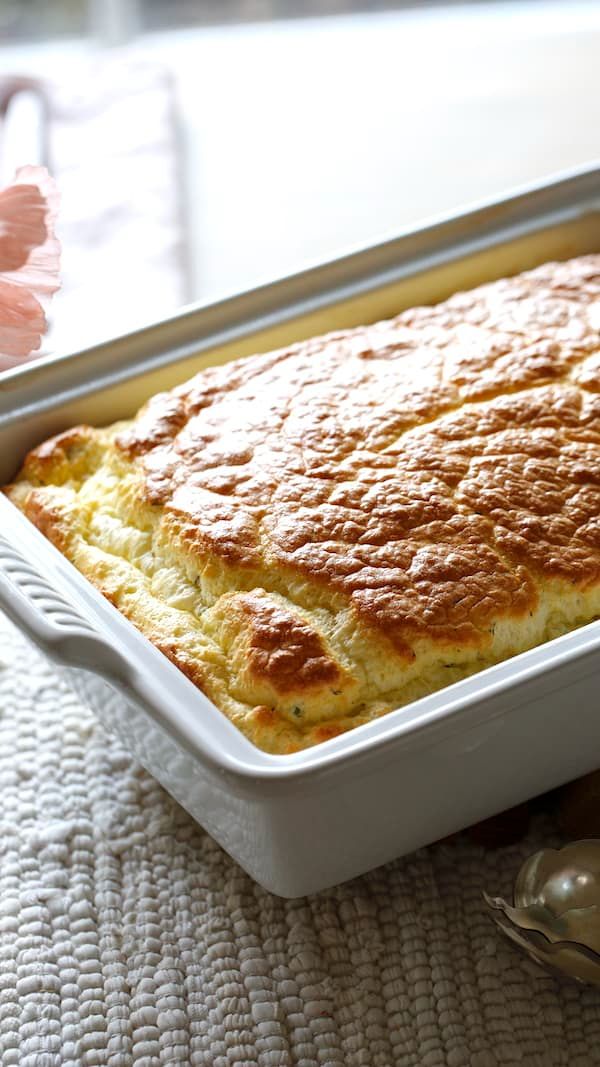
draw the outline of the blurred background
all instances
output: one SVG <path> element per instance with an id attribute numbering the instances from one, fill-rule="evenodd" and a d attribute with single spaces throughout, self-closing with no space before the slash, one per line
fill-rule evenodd
<path id="1" fill-rule="evenodd" d="M 64 287 L 55 302 L 49 346 L 53 350 L 74 349 L 169 313 L 185 302 L 215 298 L 396 233 L 423 220 L 600 156 L 600 3 L 595 0 L 485 0 L 451 3 L 397 3 L 379 0 L 0 0 L 0 165 L 4 182 L 21 162 L 48 162 L 62 189 L 61 233 L 64 249 Z"/>

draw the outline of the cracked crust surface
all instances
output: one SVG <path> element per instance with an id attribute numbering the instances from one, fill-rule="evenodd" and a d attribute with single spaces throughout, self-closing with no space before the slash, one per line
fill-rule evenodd
<path id="1" fill-rule="evenodd" d="M 74 428 L 33 450 L 8 494 L 58 547 L 259 746 L 279 754 L 314 744 L 600 615 L 600 256 L 593 255 L 538 268 L 365 328 L 337 333 L 209 370 L 149 402 L 132 422 L 106 429 Z"/>

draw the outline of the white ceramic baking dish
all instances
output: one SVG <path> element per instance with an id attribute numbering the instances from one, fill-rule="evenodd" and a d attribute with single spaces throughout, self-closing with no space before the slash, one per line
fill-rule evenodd
<path id="1" fill-rule="evenodd" d="M 596 697 L 600 684 L 600 622 L 592 624 L 310 750 L 287 756 L 270 756 L 256 749 L 175 667 L 142 636 L 2 497 L 0 501 L 0 604 L 28 636 L 65 668 L 73 685 L 110 731 L 120 734 L 133 754 L 262 886 L 285 897 L 306 894 L 344 880 L 600 765 L 600 722 Z M 85 352 L 31 365 L 0 378 L 0 481 L 5 484 L 18 468 L 28 447 L 80 420 L 100 424 L 131 414 L 150 394 L 183 380 L 202 366 L 334 328 L 375 320 L 411 304 L 442 298 L 450 292 L 545 261 L 600 249 L 600 169 L 591 168 L 547 183 L 220 304 L 188 310 L 163 323 Z"/>

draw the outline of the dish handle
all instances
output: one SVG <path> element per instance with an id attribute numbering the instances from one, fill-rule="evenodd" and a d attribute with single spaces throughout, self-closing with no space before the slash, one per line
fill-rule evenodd
<path id="1" fill-rule="evenodd" d="M 126 660 L 108 643 L 62 594 L 57 592 L 15 545 L 0 534 L 0 607 L 21 630 L 50 656 L 64 666 L 89 669 L 101 675 L 108 681 L 123 685 L 129 682 L 130 670 Z"/>

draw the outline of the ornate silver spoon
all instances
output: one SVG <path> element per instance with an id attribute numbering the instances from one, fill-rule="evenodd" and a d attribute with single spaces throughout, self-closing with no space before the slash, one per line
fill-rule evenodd
<path id="1" fill-rule="evenodd" d="M 517 877 L 514 890 L 514 907 L 500 898 L 493 898 L 484 893 L 484 897 L 499 928 L 536 961 L 546 967 L 581 982 L 600 984 L 600 839 L 587 839 L 571 843 L 560 850 L 546 849 L 531 856 L 523 865 Z"/>

